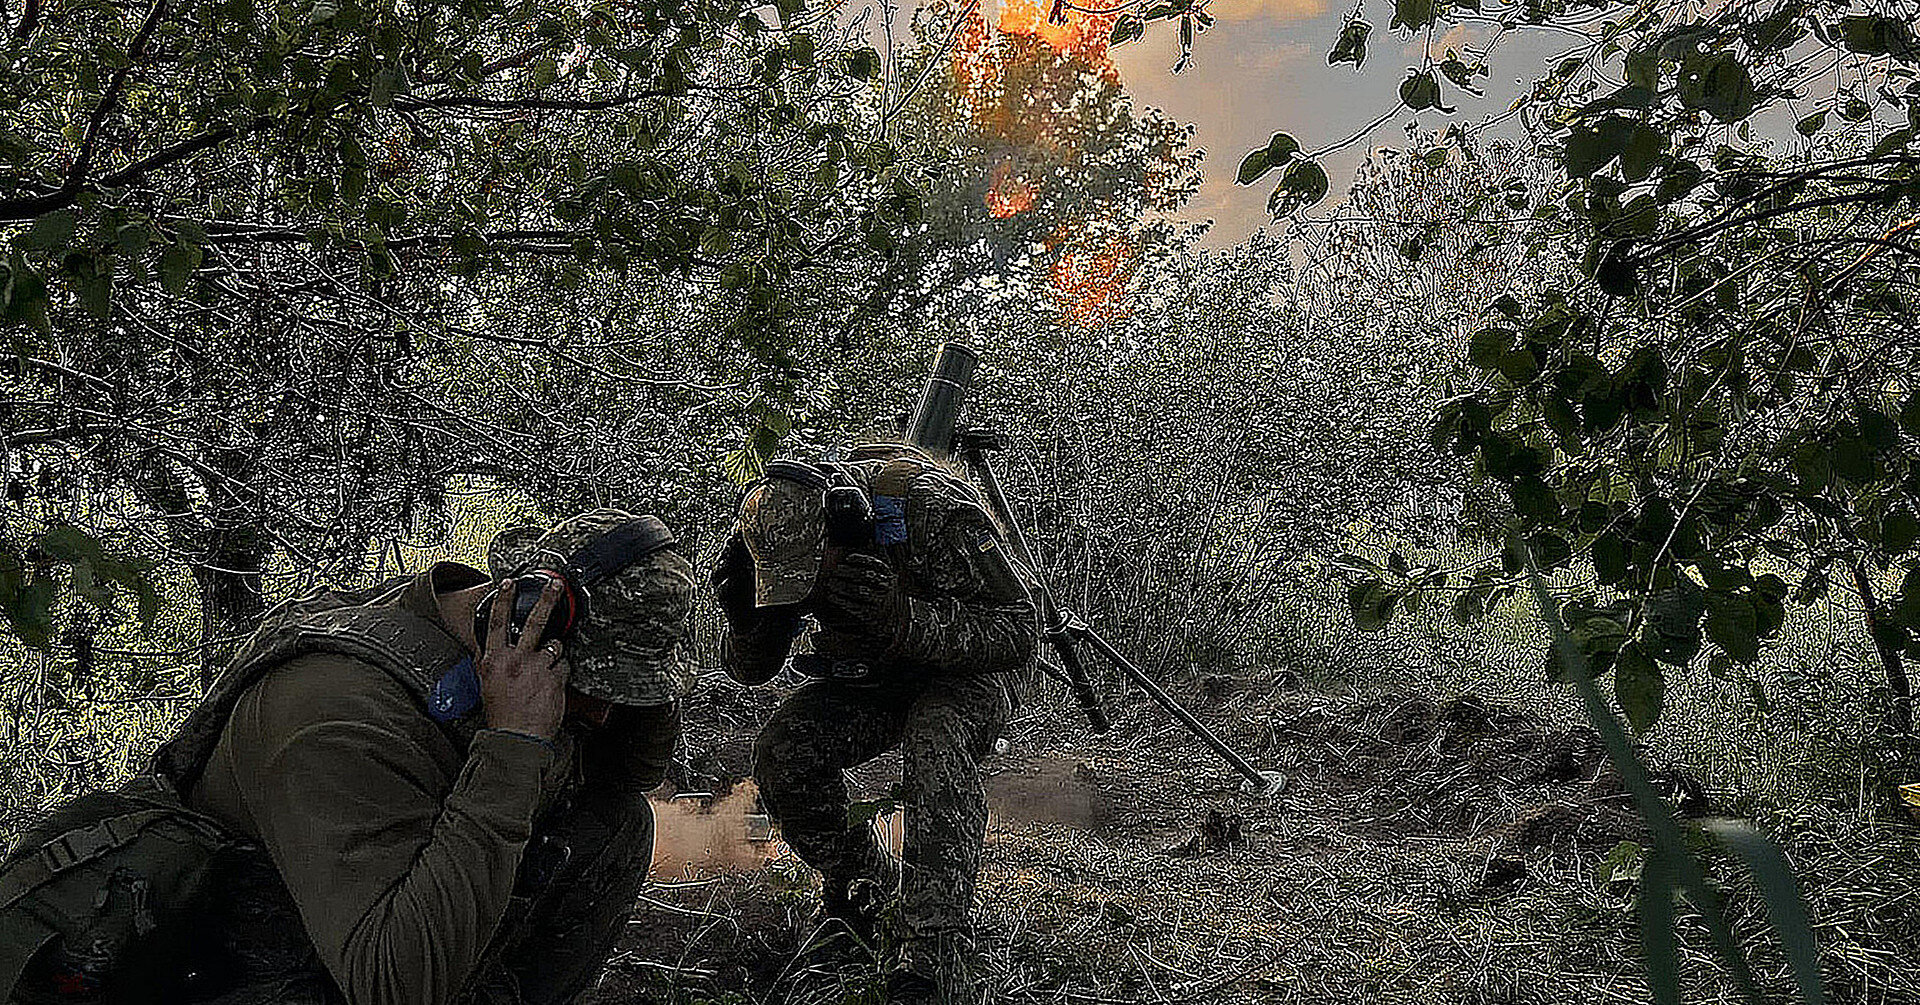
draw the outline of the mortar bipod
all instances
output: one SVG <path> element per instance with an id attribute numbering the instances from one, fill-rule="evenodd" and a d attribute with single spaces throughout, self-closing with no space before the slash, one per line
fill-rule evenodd
<path id="1" fill-rule="evenodd" d="M 1199 720 L 1071 610 L 1058 605 L 1027 544 L 1021 528 L 1013 516 L 985 451 L 1004 448 L 1005 438 L 995 433 L 967 431 L 956 434 L 955 447 L 981 484 L 994 514 L 1004 527 L 1016 556 L 1031 572 L 1035 580 L 1044 628 L 1043 637 L 1061 660 L 1059 670 L 1096 733 L 1105 733 L 1111 724 L 1086 674 L 1076 647 L 1079 642 L 1089 643 L 1106 661 L 1133 680 L 1245 778 L 1244 791 L 1266 798 L 1278 792 L 1285 779 L 1277 772 L 1259 770 Z"/>

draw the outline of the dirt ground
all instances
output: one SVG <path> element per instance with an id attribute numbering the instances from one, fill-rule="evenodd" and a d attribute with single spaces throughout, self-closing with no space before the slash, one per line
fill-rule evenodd
<path id="1" fill-rule="evenodd" d="M 993 817 L 980 889 L 981 977 L 990 1002 L 1164 1002 L 1640 1002 L 1648 999 L 1634 936 L 1637 860 L 1630 853 L 1641 829 L 1591 732 L 1561 729 L 1469 696 L 1442 703 L 1415 697 L 1202 687 L 1190 705 L 1262 768 L 1281 772 L 1286 784 L 1270 799 L 1246 794 L 1233 770 L 1142 701 L 1103 738 L 1063 726 L 1059 715 L 1016 722 L 1007 753 L 990 762 Z M 744 842 L 751 789 L 737 789 L 712 800 L 676 800 L 662 815 L 663 852 L 651 887 L 593 1002 L 874 1002 L 875 960 L 832 958 L 808 946 L 817 896 L 814 878 L 776 843 Z M 1906 825 L 1862 826 L 1809 812 L 1761 820 L 1785 845 L 1808 883 L 1832 1002 L 1920 1003 L 1920 842 Z M 1784 965 L 1763 936 L 1763 910 L 1728 864 L 1710 858 L 1764 982 L 1784 989 Z M 1689 1001 L 1733 1000 L 1727 980 L 1706 958 L 1704 936 L 1682 908 Z M 1657 770 L 1658 779 L 1685 815 L 1725 811 L 1681 771 Z M 858 774 L 868 791 L 883 791 L 894 765 L 883 761 Z M 676 826 L 698 840 L 672 842 Z"/>

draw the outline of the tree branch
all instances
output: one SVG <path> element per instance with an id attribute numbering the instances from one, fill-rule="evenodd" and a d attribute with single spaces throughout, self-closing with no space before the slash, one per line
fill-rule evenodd
<path id="1" fill-rule="evenodd" d="M 671 92 L 662 89 L 637 92 L 620 98 L 598 99 L 546 99 L 538 98 L 498 99 L 461 95 L 450 95 L 433 98 L 396 97 L 393 104 L 407 110 L 457 108 L 472 108 L 496 110 L 555 110 L 594 111 L 626 106 L 646 99 L 671 96 Z"/>

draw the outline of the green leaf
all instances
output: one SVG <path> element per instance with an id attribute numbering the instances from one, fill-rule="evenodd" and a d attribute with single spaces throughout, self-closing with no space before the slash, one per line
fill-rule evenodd
<path id="1" fill-rule="evenodd" d="M 199 247 L 188 244 L 169 244 L 161 255 L 160 270 L 162 286 L 168 292 L 177 296 L 184 292 L 189 281 L 201 262 L 203 253 Z"/>
<path id="2" fill-rule="evenodd" d="M 36 541 L 40 548 L 59 561 L 73 563 L 96 561 L 103 557 L 102 547 L 96 539 L 73 525 L 62 523 L 56 523 L 45 530 Z"/>
<path id="3" fill-rule="evenodd" d="M 1727 654 L 1743 665 L 1752 665 L 1759 657 L 1759 620 L 1752 601 L 1746 595 L 1709 592 L 1706 597 L 1708 609 L 1705 620 L 1705 633 Z"/>
<path id="4" fill-rule="evenodd" d="M 1605 253 L 1598 257 L 1594 272 L 1595 283 L 1605 292 L 1613 296 L 1624 297 L 1633 296 L 1638 290 L 1638 264 L 1631 252 L 1632 242 L 1625 240 L 1615 241 Z"/>
<path id="5" fill-rule="evenodd" d="M 1820 110 L 1799 120 L 1796 124 L 1795 129 L 1802 136 L 1811 137 L 1824 126 L 1827 114 L 1825 110 Z"/>
<path id="6" fill-rule="evenodd" d="M 1904 577 L 1900 591 L 1896 598 L 1889 602 L 1889 607 L 1894 618 L 1910 628 L 1920 630 L 1920 563 L 1910 568 Z"/>
<path id="7" fill-rule="evenodd" d="M 1408 76 L 1400 85 L 1399 94 L 1402 101 L 1409 109 L 1417 111 L 1433 107 L 1450 114 L 1454 109 L 1442 106 L 1440 86 L 1432 71 L 1421 71 Z"/>
<path id="8" fill-rule="evenodd" d="M 1782 850 L 1768 838 L 1743 821 L 1717 819 L 1704 822 L 1702 827 L 1743 861 L 1760 891 L 1774 932 L 1785 951 L 1797 988 L 1800 1003 L 1822 1002 L 1824 993 L 1819 963 L 1818 942 L 1797 876 Z"/>
<path id="9" fill-rule="evenodd" d="M 1596 877 L 1602 886 L 1640 878 L 1643 866 L 1643 849 L 1639 843 L 1629 840 L 1623 840 L 1616 844 L 1596 870 Z"/>
<path id="10" fill-rule="evenodd" d="M 1144 36 L 1145 22 L 1140 18 L 1131 14 L 1123 14 L 1116 19 L 1109 40 L 1110 46 L 1116 46 L 1139 40 Z"/>
<path id="11" fill-rule="evenodd" d="M 64 248 L 72 239 L 78 224 L 78 214 L 72 209 L 62 209 L 44 214 L 36 218 L 26 232 L 15 238 L 14 245 L 24 252 L 49 251 Z"/>
<path id="12" fill-rule="evenodd" d="M 1633 129 L 1633 122 L 1618 116 L 1608 116 L 1593 127 L 1575 128 L 1569 132 L 1564 148 L 1564 164 L 1569 177 L 1584 178 L 1592 175 L 1619 155 Z"/>
<path id="13" fill-rule="evenodd" d="M 1642 643 L 1649 656 L 1664 663 L 1684 668 L 1696 657 L 1702 644 L 1700 621 L 1707 606 L 1699 590 L 1682 577 L 1681 582 L 1688 584 L 1654 592 L 1648 597 L 1645 607 L 1645 628 L 1642 633 Z"/>
<path id="14" fill-rule="evenodd" d="M 1913 141 L 1915 133 L 1911 127 L 1903 127 L 1887 134 L 1873 147 L 1868 156 L 1872 158 L 1884 158 L 1901 151 Z"/>
<path id="15" fill-rule="evenodd" d="M 898 808 L 895 800 L 889 799 L 851 801 L 848 805 L 847 818 L 847 826 L 854 827 L 870 826 L 876 818 L 892 813 Z"/>
<path id="16" fill-rule="evenodd" d="M 1273 165 L 1267 149 L 1263 147 L 1255 149 L 1246 155 L 1239 167 L 1236 180 L 1237 184 L 1244 185 L 1250 184 L 1268 172 Z"/>
<path id="17" fill-rule="evenodd" d="M 1275 219 L 1287 216 L 1298 210 L 1317 203 L 1327 195 L 1329 184 L 1324 169 L 1314 161 L 1296 161 L 1289 166 L 1269 200 L 1269 212 Z"/>
<path id="18" fill-rule="evenodd" d="M 1389 25 L 1390 30 L 1403 27 L 1411 31 L 1416 31 L 1434 23 L 1436 19 L 1436 0 L 1395 0 L 1395 13 Z"/>
<path id="19" fill-rule="evenodd" d="M 1343 62 L 1350 62 L 1358 69 L 1363 63 L 1366 56 L 1366 44 L 1372 27 L 1367 21 L 1355 19 L 1345 25 L 1333 49 L 1328 53 L 1327 61 L 1330 66 Z"/>
<path id="20" fill-rule="evenodd" d="M 1501 360 L 1513 350 L 1514 332 L 1503 328 L 1489 328 L 1478 331 L 1470 338 L 1468 348 L 1468 359 L 1473 365 L 1490 370 L 1499 365 Z"/>
<path id="21" fill-rule="evenodd" d="M 1920 44 L 1916 40 L 1912 26 L 1902 19 L 1883 15 L 1856 15 L 1842 18 L 1838 26 L 1838 33 L 1845 48 L 1853 52 L 1865 55 L 1890 55 L 1905 60 L 1920 59 Z"/>
<path id="22" fill-rule="evenodd" d="M 1878 470 L 1872 450 L 1864 440 L 1856 436 L 1842 436 L 1830 444 L 1828 455 L 1834 473 L 1857 485 L 1865 485 L 1877 478 Z"/>
<path id="23" fill-rule="evenodd" d="M 1539 358 L 1529 349 L 1520 349 L 1502 355 L 1496 363 L 1496 367 L 1503 376 L 1516 386 L 1527 385 L 1540 373 Z"/>
<path id="24" fill-rule="evenodd" d="M 54 580 L 44 576 L 38 576 L 6 598 L 5 613 L 12 624 L 15 635 L 27 646 L 44 651 L 50 647 L 53 624 L 53 607 L 59 591 Z"/>
<path id="25" fill-rule="evenodd" d="M 1683 105 L 1690 109 L 1701 110 L 1726 123 L 1738 122 L 1752 116 L 1757 102 L 1757 94 L 1750 74 L 1743 62 L 1733 53 L 1722 52 L 1689 56 L 1682 64 L 1678 91 Z"/>
<path id="26" fill-rule="evenodd" d="M 1592 554 L 1597 580 L 1601 585 L 1615 585 L 1623 583 L 1627 579 L 1630 548 L 1626 541 L 1615 534 L 1604 534 L 1594 540 Z"/>
<path id="27" fill-rule="evenodd" d="M 1622 178 L 1630 183 L 1642 181 L 1650 175 L 1661 153 L 1665 151 L 1668 140 L 1666 135 L 1657 129 L 1636 123 L 1631 129 L 1619 154 Z"/>
<path id="28" fill-rule="evenodd" d="M 1348 602 L 1356 627 L 1362 631 L 1374 631 L 1385 627 L 1392 617 L 1397 598 L 1395 593 L 1378 580 L 1367 580 L 1355 584 L 1348 590 Z"/>
<path id="29" fill-rule="evenodd" d="M 1356 575 L 1378 577 L 1382 570 L 1379 565 L 1366 557 L 1353 553 L 1343 553 L 1330 562 L 1334 567 Z"/>
<path id="30" fill-rule="evenodd" d="M 1891 557 L 1901 556 L 1912 550 L 1920 538 L 1920 518 L 1907 508 L 1901 507 L 1889 512 L 1882 525 L 1881 542 L 1884 552 Z"/>
<path id="31" fill-rule="evenodd" d="M 876 48 L 869 46 L 849 51 L 845 56 L 843 66 L 848 75 L 861 80 L 873 80 L 879 75 L 881 68 L 881 60 Z M 1116 24 L 1116 33 L 1120 30 Z"/>

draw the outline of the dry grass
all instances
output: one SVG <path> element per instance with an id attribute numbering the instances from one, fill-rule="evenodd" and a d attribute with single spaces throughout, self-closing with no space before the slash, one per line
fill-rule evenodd
<path id="1" fill-rule="evenodd" d="M 980 888 L 983 974 L 988 1000 L 1010 1002 L 1486 1002 L 1645 1001 L 1634 931 L 1635 883 L 1602 875 L 1601 862 L 1620 840 L 1639 835 L 1590 736 L 1486 703 L 1249 689 L 1206 710 L 1258 764 L 1285 772 L 1289 784 L 1271 801 L 1241 794 L 1232 771 L 1134 707 L 1111 738 L 1054 740 L 1064 732 L 1050 715 L 1026 719 L 990 787 L 998 812 Z M 808 966 L 800 956 L 812 900 L 804 871 L 781 862 L 767 872 L 666 889 L 636 918 L 636 941 L 616 963 L 598 1001 L 870 1001 L 873 961 Z M 1920 952 L 1920 844 L 1906 827 L 1806 811 L 1761 815 L 1761 823 L 1784 840 L 1809 885 L 1833 1002 L 1920 1002 L 1920 980 L 1905 963 Z M 1751 938 L 1763 980 L 1784 989 L 1785 967 L 1764 940 L 1758 905 L 1716 859 L 1739 929 Z M 1703 930 L 1690 919 L 1683 934 L 1691 1001 L 1733 1001 L 1727 977 L 1709 961 Z M 1237 822 L 1240 841 L 1197 835 L 1210 816 Z M 1699 807 L 1686 775 L 1664 772 L 1678 800 Z M 683 937 L 698 945 L 666 959 Z"/>

